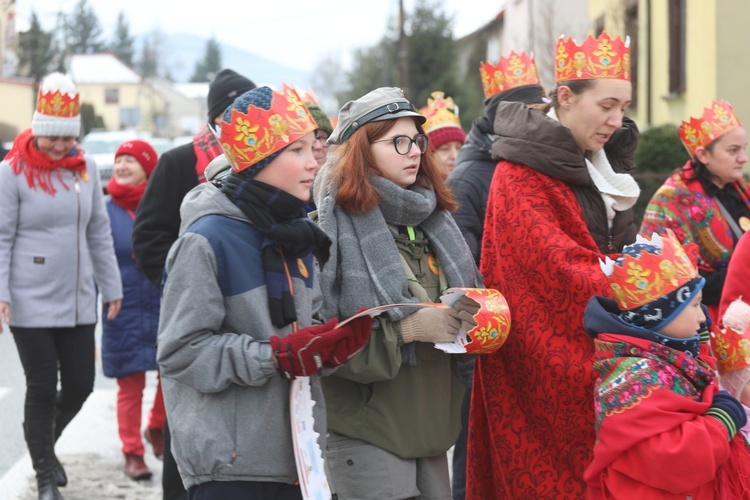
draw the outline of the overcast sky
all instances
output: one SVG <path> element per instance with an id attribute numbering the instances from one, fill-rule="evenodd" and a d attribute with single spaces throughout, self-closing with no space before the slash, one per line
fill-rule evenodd
<path id="1" fill-rule="evenodd" d="M 337 56 L 346 61 L 353 49 L 372 45 L 380 39 L 386 31 L 388 19 L 398 15 L 398 0 L 209 0 L 205 1 L 165 0 L 87 0 L 96 12 L 108 39 L 113 31 L 118 13 L 123 10 L 130 23 L 131 33 L 145 33 L 157 28 L 166 34 L 189 33 L 205 37 L 215 36 L 222 43 L 239 47 L 291 67 L 310 70 L 327 55 Z M 454 36 L 459 37 L 474 31 L 494 18 L 502 8 L 503 0 L 443 0 L 446 12 L 455 17 Z M 57 11 L 71 13 L 79 0 L 16 0 L 16 10 L 21 22 L 34 8 L 45 29 L 53 29 Z M 406 11 L 411 11 L 417 0 L 405 0 Z"/>

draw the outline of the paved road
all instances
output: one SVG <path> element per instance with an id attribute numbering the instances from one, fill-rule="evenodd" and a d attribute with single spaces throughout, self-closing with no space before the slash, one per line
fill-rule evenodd
<path id="1" fill-rule="evenodd" d="M 66 500 L 112 499 L 127 500 L 161 500 L 161 463 L 153 455 L 147 445 L 146 462 L 155 474 L 153 480 L 137 483 L 127 478 L 122 471 L 123 462 L 116 424 L 116 381 L 105 377 L 97 360 L 97 374 L 94 393 L 88 399 L 81 412 L 68 427 L 58 442 L 56 448 L 58 456 L 65 466 L 69 479 L 69 485 L 61 490 Z M 12 336 L 5 326 L 4 334 L 0 334 L 0 500 L 36 500 L 36 489 L 33 472 L 23 437 L 22 427 L 25 384 L 23 373 Z M 156 380 L 154 373 L 149 377 L 144 401 L 151 403 L 153 398 Z M 100 336 L 100 329 L 97 327 L 97 346 Z"/>

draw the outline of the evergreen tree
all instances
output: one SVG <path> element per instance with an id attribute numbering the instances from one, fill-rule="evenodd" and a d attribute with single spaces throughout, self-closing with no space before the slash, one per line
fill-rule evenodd
<path id="1" fill-rule="evenodd" d="M 114 37 L 110 45 L 109 50 L 115 54 L 118 58 L 129 66 L 133 67 L 135 49 L 134 51 L 134 42 L 133 38 L 130 34 L 129 28 L 129 24 L 125 16 L 124 12 L 121 11 L 118 16 Z"/>
<path id="2" fill-rule="evenodd" d="M 97 17 L 93 9 L 88 5 L 87 0 L 79 0 L 73 12 L 67 17 L 66 28 L 67 47 L 69 54 L 82 54 L 100 52 L 103 48 L 103 43 L 101 42 L 102 30 Z"/>
<path id="3" fill-rule="evenodd" d="M 429 3 L 429 0 L 420 0 L 409 17 L 411 32 L 408 38 L 408 58 L 410 94 L 408 97 L 417 107 L 425 105 L 432 91 L 439 90 L 444 91 L 447 96 L 457 97 L 458 86 L 456 82 L 456 44 L 453 38 L 451 27 L 454 21 L 444 13 L 442 2 Z"/>
<path id="4" fill-rule="evenodd" d="M 20 75 L 33 78 L 38 84 L 49 71 L 50 67 L 50 62 L 53 58 L 54 53 L 52 43 L 53 42 L 51 33 L 43 31 L 37 17 L 36 12 L 32 10 L 29 30 L 19 34 L 19 39 L 17 52 L 18 60 L 18 71 Z"/>
<path id="5" fill-rule="evenodd" d="M 213 76 L 222 68 L 221 57 L 221 48 L 215 38 L 211 37 L 207 42 L 204 55 L 202 60 L 196 61 L 194 71 L 190 81 L 193 82 L 210 82 Z"/>

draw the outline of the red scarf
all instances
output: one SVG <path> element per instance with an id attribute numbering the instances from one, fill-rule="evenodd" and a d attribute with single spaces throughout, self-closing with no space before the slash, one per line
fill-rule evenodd
<path id="1" fill-rule="evenodd" d="M 107 187 L 107 192 L 111 195 L 113 203 L 127 210 L 135 211 L 145 191 L 147 183 L 143 182 L 136 186 L 124 185 L 117 183 L 114 176 L 110 178 Z"/>
<path id="2" fill-rule="evenodd" d="M 54 160 L 37 149 L 33 142 L 34 137 L 31 129 L 27 129 L 18 136 L 6 157 L 13 170 L 14 174 L 19 175 L 23 170 L 30 188 L 35 189 L 37 185 L 44 191 L 54 196 L 56 191 L 51 178 L 52 172 L 56 171 L 57 178 L 66 190 L 70 189 L 62 178 L 63 170 L 57 170 L 58 167 L 69 170 L 75 174 L 79 174 L 82 178 L 86 179 L 86 163 L 83 150 L 76 144 L 66 156 L 59 160 Z"/>
<path id="3" fill-rule="evenodd" d="M 223 153 L 223 149 L 208 125 L 207 123 L 193 138 L 193 145 L 197 160 L 195 168 L 199 183 L 205 182 L 204 172 L 209 163 L 215 158 Z"/>

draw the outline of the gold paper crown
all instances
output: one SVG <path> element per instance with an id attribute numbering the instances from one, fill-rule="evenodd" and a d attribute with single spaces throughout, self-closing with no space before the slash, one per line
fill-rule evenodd
<path id="1" fill-rule="evenodd" d="M 629 37 L 624 42 L 618 37 L 613 39 L 604 31 L 597 39 L 589 35 L 580 47 L 570 36 L 566 41 L 563 34 L 556 43 L 555 70 L 555 81 L 560 82 L 576 80 L 599 79 L 615 79 L 630 80 L 630 60 Z"/>
<path id="2" fill-rule="evenodd" d="M 501 92 L 514 88 L 527 85 L 540 85 L 537 68 L 533 57 L 528 56 L 525 52 L 517 53 L 512 50 L 507 57 L 501 56 L 497 65 L 493 65 L 489 62 L 481 63 L 479 67 L 485 98 L 488 98 Z"/>
<path id="3" fill-rule="evenodd" d="M 80 111 L 79 100 L 79 93 L 71 94 L 57 90 L 44 92 L 40 86 L 36 107 L 37 112 L 44 115 L 60 118 L 69 118 L 78 116 Z"/>
<path id="4" fill-rule="evenodd" d="M 692 117 L 687 121 L 683 121 L 678 131 L 680 139 L 691 156 L 693 156 L 697 148 L 706 146 L 726 133 L 741 126 L 731 106 L 727 101 L 722 100 L 720 101 L 713 101 L 708 107 L 704 108 L 702 116 L 698 117 Z"/>
<path id="5" fill-rule="evenodd" d="M 616 262 L 607 257 L 604 261 L 600 261 L 601 268 L 609 278 L 615 301 L 621 311 L 630 310 L 644 305 L 672 292 L 697 276 L 697 271 L 672 231 L 668 228 L 665 236 L 653 235 L 651 241 L 638 235 L 635 244 L 648 244 L 660 249 L 659 254 L 644 250 L 637 257 L 624 253 Z"/>
<path id="6" fill-rule="evenodd" d="M 445 97 L 444 92 L 440 91 L 433 91 L 427 101 L 427 105 L 419 110 L 420 114 L 426 117 L 426 121 L 423 126 L 425 133 L 429 133 L 437 129 L 445 127 L 461 127 L 458 112 L 458 107 L 451 97 Z"/>
<path id="7" fill-rule="evenodd" d="M 250 104 L 244 112 L 232 106 L 229 123 L 222 118 L 221 126 L 220 143 L 235 172 L 240 172 L 264 159 L 305 135 L 314 131 L 317 127 L 310 113 L 295 90 L 284 83 L 281 91 L 273 91 L 269 109 L 263 109 Z"/>
<path id="8" fill-rule="evenodd" d="M 722 330 L 712 328 L 710 332 L 710 337 L 712 349 L 717 361 L 717 367 L 720 374 L 724 374 L 744 368 L 750 367 L 750 327 L 746 328 L 744 332 L 740 333 L 729 327 Z"/>

